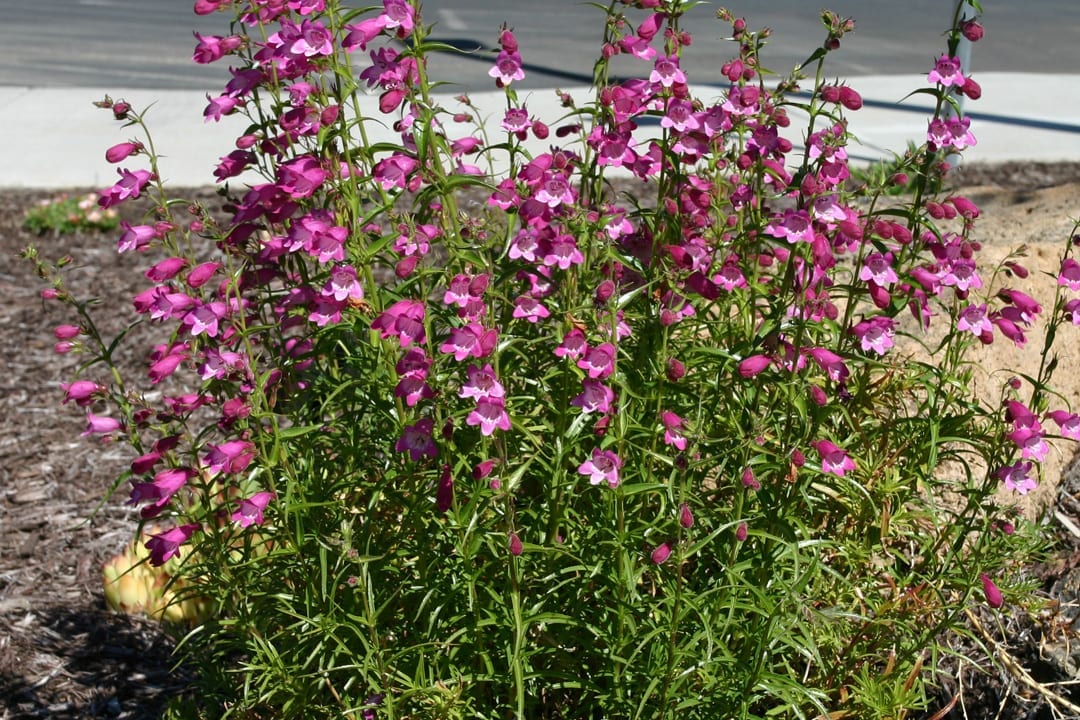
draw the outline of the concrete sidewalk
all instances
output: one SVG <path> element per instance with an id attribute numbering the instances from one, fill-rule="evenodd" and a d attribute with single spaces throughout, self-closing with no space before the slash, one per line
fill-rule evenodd
<path id="1" fill-rule="evenodd" d="M 224 118 L 220 123 L 204 122 L 202 113 L 208 99 L 200 92 L 77 88 L 32 88 L 0 86 L 0 103 L 9 108 L 8 117 L 21 116 L 6 149 L 6 162 L 0 165 L 0 187 L 69 188 L 106 187 L 116 182 L 116 169 L 103 159 L 107 146 L 138 137 L 134 128 L 124 128 L 107 112 L 91 105 L 107 95 L 130 102 L 138 111 L 153 103 L 147 115 L 165 180 L 176 187 L 212 184 L 216 161 L 233 149 L 235 137 L 242 133 L 247 119 L 237 116 Z M 1080 161 L 1080 75 L 988 73 L 976 75 L 983 89 L 982 99 L 965 104 L 978 145 L 964 153 L 965 162 L 997 162 L 1015 160 Z M 919 144 L 924 140 L 931 106 L 926 95 L 904 96 L 926 85 L 925 75 L 913 76 L 858 76 L 846 81 L 865 99 L 862 110 L 848 113 L 851 128 L 862 144 L 848 149 L 850 157 L 871 161 L 904 152 L 909 141 Z M 518 93 L 532 115 L 554 125 L 564 112 L 553 91 L 525 90 Z M 471 93 L 470 98 L 497 127 L 506 101 L 500 92 Z M 721 96 L 722 87 L 696 87 L 693 92 L 705 100 Z M 370 137 L 373 142 L 397 142 L 397 135 L 387 128 Z M 451 112 L 460 106 L 450 95 L 438 99 Z M 590 95 L 586 88 L 568 90 L 584 102 Z M 792 131 L 798 134 L 801 119 L 793 113 Z M 132 169 L 145 166 L 136 159 L 123 165 Z M 642 127 L 643 138 L 657 128 Z"/>

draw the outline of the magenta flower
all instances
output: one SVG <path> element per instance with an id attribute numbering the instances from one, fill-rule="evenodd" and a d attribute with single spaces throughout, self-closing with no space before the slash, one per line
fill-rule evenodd
<path id="1" fill-rule="evenodd" d="M 191 335 L 196 337 L 200 334 L 204 334 L 211 338 L 219 336 L 219 321 L 225 317 L 228 308 L 224 303 L 216 301 L 202 304 L 188 312 L 184 317 L 182 325 L 190 331 Z"/>
<path id="2" fill-rule="evenodd" d="M 141 142 L 124 142 L 112 146 L 106 150 L 105 156 L 108 163 L 116 163 L 121 162 L 132 155 L 142 151 L 144 147 Z"/>
<path id="3" fill-rule="evenodd" d="M 409 452 L 412 462 L 420 462 L 425 456 L 435 458 L 438 454 L 438 449 L 433 437 L 434 421 L 430 418 L 422 418 L 412 425 L 406 426 L 402 435 L 396 443 L 395 450 L 399 452 Z"/>
<path id="4" fill-rule="evenodd" d="M 466 419 L 466 424 L 470 426 L 479 426 L 482 434 L 488 436 L 492 435 L 496 429 L 507 431 L 511 429 L 511 423 L 502 398 L 494 397 L 487 397 L 478 401 L 476 406 L 469 414 Z"/>
<path id="5" fill-rule="evenodd" d="M 252 442 L 245 440 L 232 440 L 218 445 L 208 444 L 207 451 L 202 460 L 202 465 L 210 476 L 214 477 L 222 473 L 231 474 L 237 474 L 244 471 L 250 464 L 256 455 L 256 448 Z"/>
<path id="6" fill-rule="evenodd" d="M 960 313 L 957 323 L 957 329 L 960 331 L 969 331 L 977 337 L 993 334 L 993 326 L 987 313 L 987 308 L 986 304 L 982 304 L 976 305 L 972 304 L 965 307 Z"/>
<path id="7" fill-rule="evenodd" d="M 1039 462 L 1044 461 L 1049 452 L 1049 447 L 1045 440 L 1045 434 L 1040 428 L 1024 426 L 1015 429 L 1005 436 L 1010 440 L 1021 450 L 1021 458 L 1026 460 L 1030 459 Z"/>
<path id="8" fill-rule="evenodd" d="M 844 451 L 829 440 L 819 440 L 811 443 L 821 456 L 822 464 L 821 468 L 823 472 L 836 475 L 843 478 L 847 472 L 855 469 L 855 463 Z"/>
<path id="9" fill-rule="evenodd" d="M 496 59 L 495 65 L 489 70 L 488 75 L 496 80 L 500 87 L 504 87 L 509 85 L 515 80 L 520 80 L 524 79 L 525 75 L 522 65 L 522 58 L 518 52 L 508 52 L 504 50 L 499 53 Z"/>
<path id="10" fill-rule="evenodd" d="M 953 86 L 958 87 L 963 86 L 965 79 L 961 71 L 961 64 L 959 58 L 952 57 L 942 54 L 936 62 L 934 67 L 928 75 L 928 82 L 940 84 L 947 87 Z"/>
<path id="11" fill-rule="evenodd" d="M 885 286 L 892 283 L 898 282 L 899 278 L 892 267 L 893 258 L 891 253 L 882 253 L 876 252 L 868 255 L 860 272 L 859 279 L 865 281 L 872 281 L 881 286 Z"/>
<path id="12" fill-rule="evenodd" d="M 118 173 L 121 177 L 120 181 L 100 194 L 98 204 L 105 209 L 112 207 L 128 199 L 138 198 L 145 187 L 154 176 L 149 170 L 137 170 L 133 172 L 126 169 L 117 169 Z"/>
<path id="13" fill-rule="evenodd" d="M 272 499 L 276 498 L 275 493 L 268 491 L 260 491 L 247 498 L 240 500 L 238 509 L 229 518 L 243 529 L 252 525 L 261 525 L 264 521 L 264 511 Z"/>
<path id="14" fill-rule="evenodd" d="M 555 349 L 554 354 L 558 357 L 573 359 L 581 357 L 586 351 L 588 347 L 584 333 L 580 330 L 576 328 L 572 328 L 564 337 L 560 345 Z"/>
<path id="15" fill-rule="evenodd" d="M 680 69 L 678 56 L 661 56 L 656 59 L 654 63 L 654 67 L 649 77 L 649 82 L 654 84 L 658 83 L 665 88 L 669 88 L 675 84 L 684 84 L 688 81 L 685 73 Z"/>
<path id="16" fill-rule="evenodd" d="M 185 524 L 173 528 L 164 532 L 152 535 L 144 545 L 150 552 L 150 563 L 154 566 L 161 566 L 173 556 L 178 556 L 180 547 L 200 528 L 198 524 Z"/>
<path id="17" fill-rule="evenodd" d="M 800 241 L 812 243 L 815 239 L 810 216 L 806 210 L 796 210 L 788 208 L 782 215 L 774 216 L 765 229 L 766 233 L 774 237 L 785 240 L 790 243 L 794 243 Z"/>
<path id="18" fill-rule="evenodd" d="M 1080 440 L 1080 415 L 1062 410 L 1048 412 L 1048 416 L 1059 426 L 1061 435 L 1064 437 L 1075 440 Z"/>
<path id="19" fill-rule="evenodd" d="M 204 110 L 204 122 L 208 122 L 213 119 L 216 122 L 220 121 L 222 117 L 232 114 L 238 106 L 243 105 L 243 100 L 233 96 L 224 94 L 217 97 L 212 98 L 207 93 L 208 104 Z"/>
<path id="20" fill-rule="evenodd" d="M 94 396 L 105 391 L 105 387 L 95 382 L 87 380 L 80 380 L 67 384 L 65 383 L 61 384 L 61 389 L 65 392 L 65 396 L 62 402 L 65 404 L 73 400 L 77 406 L 86 407 L 92 403 Z"/>
<path id="21" fill-rule="evenodd" d="M 1037 487 L 1037 481 L 1029 475 L 1033 466 L 1031 462 L 1018 461 L 1012 465 L 1001 468 L 994 472 L 994 477 L 1002 481 L 1008 490 L 1024 495 Z"/>
<path id="22" fill-rule="evenodd" d="M 863 351 L 874 351 L 879 355 L 883 355 L 894 346 L 893 335 L 893 322 L 890 318 L 878 316 L 861 322 L 851 328 L 851 332 L 860 340 L 860 346 Z"/>
<path id="23" fill-rule="evenodd" d="M 682 503 L 679 507 L 679 523 L 682 528 L 689 529 L 694 525 L 695 521 L 691 509 L 687 503 Z"/>
<path id="24" fill-rule="evenodd" d="M 419 167 L 418 161 L 411 157 L 400 154 L 395 154 L 378 162 L 373 169 L 372 176 L 387 192 L 395 188 L 402 189 L 406 188 L 410 177 Z"/>
<path id="25" fill-rule="evenodd" d="M 758 354 L 746 358 L 739 362 L 738 367 L 738 372 L 740 376 L 746 379 L 752 378 L 767 368 L 772 362 L 771 358 L 763 354 Z"/>
<path id="26" fill-rule="evenodd" d="M 425 314 L 425 306 L 422 302 L 405 299 L 397 302 L 378 316 L 371 324 L 372 329 L 379 331 L 383 340 L 392 337 L 397 338 L 402 348 L 407 347 L 414 342 L 421 343 L 425 342 L 426 336 L 423 321 Z"/>
<path id="27" fill-rule="evenodd" d="M 147 519 L 157 516 L 169 501 L 186 483 L 195 474 L 192 470 L 184 468 L 170 468 L 159 471 L 150 483 L 133 483 L 128 504 L 135 505 L 142 502 L 153 501 L 151 505 L 144 506 L 140 512 L 142 518 Z"/>
<path id="28" fill-rule="evenodd" d="M 1074 258 L 1066 258 L 1062 264 L 1060 273 L 1058 279 L 1058 285 L 1064 286 L 1068 287 L 1071 291 L 1080 292 L 1080 264 Z"/>
<path id="29" fill-rule="evenodd" d="M 835 353 L 825 348 L 818 347 L 809 349 L 807 353 L 815 362 L 827 375 L 829 379 L 835 382 L 842 382 L 847 379 L 849 372 L 842 358 Z"/>
<path id="30" fill-rule="evenodd" d="M 589 378 L 602 380 L 611 375 L 614 370 L 614 361 L 616 354 L 616 347 L 610 343 L 603 343 L 597 346 L 587 349 L 584 355 L 577 363 L 578 367 L 587 371 Z"/>
<path id="31" fill-rule="evenodd" d="M 685 451 L 687 446 L 687 441 L 682 432 L 684 425 L 684 420 L 679 416 L 673 412 L 664 410 L 661 414 L 661 423 L 664 428 L 664 441 L 667 445 L 676 447 L 679 451 Z"/>
<path id="32" fill-rule="evenodd" d="M 533 297 L 528 295 L 522 295 L 515 299 L 515 306 L 512 315 L 514 318 L 525 319 L 531 323 L 535 323 L 550 316 L 550 312 L 540 301 Z"/>
<path id="33" fill-rule="evenodd" d="M 479 322 L 471 322 L 464 326 L 451 329 L 450 336 L 439 348 L 441 352 L 454 355 L 455 359 L 460 362 L 469 357 L 481 358 L 491 354 L 497 342 L 498 335 L 495 329 L 485 329 Z"/>
<path id="34" fill-rule="evenodd" d="M 459 392 L 459 396 L 463 398 L 472 398 L 478 401 L 491 398 L 500 399 L 505 398 L 505 390 L 503 386 L 498 380 L 490 363 L 486 363 L 482 368 L 478 368 L 474 365 L 470 365 L 467 371 L 468 379 Z"/>
<path id="35" fill-rule="evenodd" d="M 87 410 L 87 429 L 80 435 L 86 437 L 92 435 L 108 435 L 121 429 L 122 425 L 120 421 L 110 417 L 98 416 Z"/>
<path id="36" fill-rule="evenodd" d="M 611 404 L 614 400 L 614 392 L 598 380 L 583 379 L 583 392 L 571 400 L 571 405 L 582 409 L 583 413 L 588 414 L 594 412 L 605 414 L 611 410 Z"/>
<path id="37" fill-rule="evenodd" d="M 386 28 L 395 29 L 401 38 L 412 32 L 414 28 L 414 8 L 405 0 L 383 0 L 384 11 L 378 18 Z"/>
<path id="38" fill-rule="evenodd" d="M 622 465 L 622 461 L 613 451 L 595 448 L 590 459 L 582 463 L 578 468 L 578 473 L 589 477 L 589 482 L 595 486 L 605 481 L 612 488 L 617 487 L 620 481 L 619 476 L 619 469 Z"/>

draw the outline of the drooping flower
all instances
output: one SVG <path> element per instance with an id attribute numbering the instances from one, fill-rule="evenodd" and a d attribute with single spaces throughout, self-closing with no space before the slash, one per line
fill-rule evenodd
<path id="1" fill-rule="evenodd" d="M 855 469 L 855 464 L 845 451 L 828 440 L 820 440 L 810 443 L 820 454 L 822 463 L 821 468 L 823 472 L 833 474 L 843 478 L 847 472 Z"/>
<path id="2" fill-rule="evenodd" d="M 150 563 L 154 566 L 161 566 L 172 557 L 179 555 L 180 547 L 189 540 L 195 531 L 199 529 L 199 524 L 185 524 L 151 536 L 144 545 L 150 552 Z"/>
<path id="3" fill-rule="evenodd" d="M 229 518 L 243 529 L 251 525 L 261 525 L 264 521 L 264 510 L 275 496 L 274 492 L 266 491 L 260 491 L 247 498 L 240 500 L 238 509 Z"/>

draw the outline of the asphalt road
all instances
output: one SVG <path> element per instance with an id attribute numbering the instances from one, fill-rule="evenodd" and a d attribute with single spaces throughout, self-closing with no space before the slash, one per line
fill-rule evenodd
<path id="1" fill-rule="evenodd" d="M 102 87 L 218 90 L 228 77 L 225 66 L 198 66 L 191 62 L 194 29 L 206 33 L 227 33 L 227 16 L 196 17 L 188 0 L 2 0 L 5 18 L 0 27 L 0 85 L 38 87 Z M 528 76 L 518 87 L 533 88 L 587 84 L 600 40 L 600 10 L 577 0 L 427 0 L 423 20 L 437 25 L 433 35 L 474 51 L 469 58 L 442 56 L 432 62 L 432 76 L 458 84 L 465 90 L 492 89 L 487 73 L 492 55 L 483 49 L 494 45 L 502 21 L 516 29 Z M 841 15 L 855 17 L 857 29 L 825 66 L 828 76 L 926 73 L 944 46 L 941 32 L 948 20 L 952 0 L 833 0 L 828 6 Z M 1080 73 L 1080 4 L 1073 0 L 984 0 L 986 37 L 973 47 L 973 72 L 1005 71 L 1051 73 Z M 764 54 L 765 66 L 785 74 L 823 40 L 819 3 L 808 0 L 727 0 L 724 4 L 755 28 L 770 27 L 775 33 Z M 729 29 L 715 18 L 715 3 L 691 8 L 681 22 L 695 37 L 685 67 L 692 83 L 720 83 L 718 67 L 734 55 L 735 46 L 723 39 Z M 615 66 L 616 73 L 640 72 L 641 61 L 628 60 Z M 634 11 L 630 17 L 636 23 L 644 14 Z"/>

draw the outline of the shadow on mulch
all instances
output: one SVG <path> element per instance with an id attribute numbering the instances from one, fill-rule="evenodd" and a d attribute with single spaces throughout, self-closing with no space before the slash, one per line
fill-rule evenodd
<path id="1" fill-rule="evenodd" d="M 25 631 L 15 636 L 23 640 L 7 646 L 0 658 L 0 698 L 4 698 L 1 715 L 5 718 L 48 718 L 59 720 L 93 718 L 113 718 L 131 720 L 159 719 L 170 699 L 182 693 L 192 682 L 192 673 L 174 668 L 171 656 L 173 645 L 156 623 L 115 614 L 93 607 L 54 606 L 42 609 L 29 609 L 15 624 Z"/>

